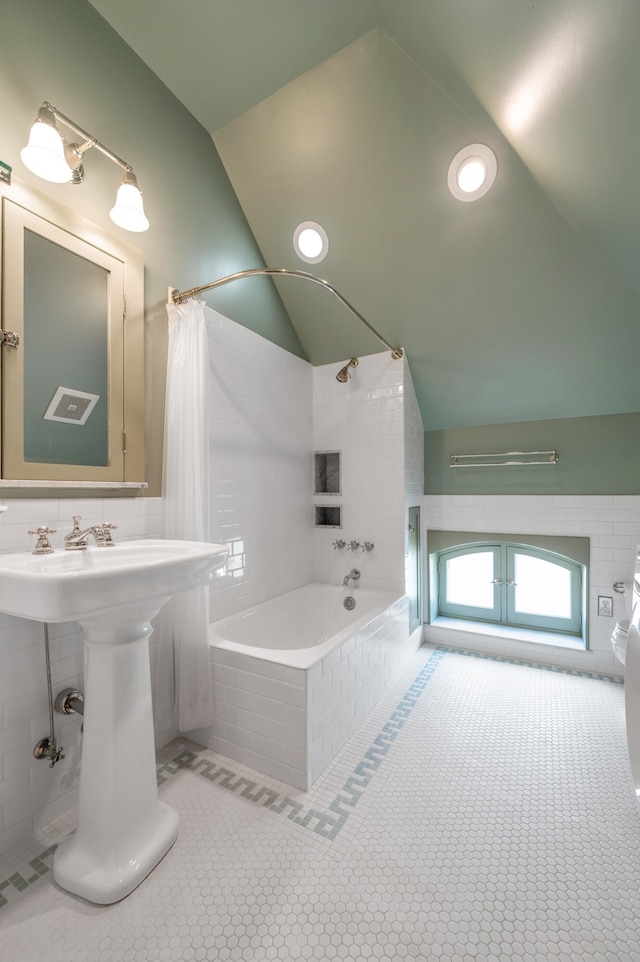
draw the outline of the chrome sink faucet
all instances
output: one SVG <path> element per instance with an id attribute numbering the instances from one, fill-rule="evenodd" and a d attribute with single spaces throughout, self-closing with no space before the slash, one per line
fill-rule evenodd
<path id="1" fill-rule="evenodd" d="M 111 535 L 111 529 L 116 529 L 117 525 L 110 522 L 103 522 L 102 524 L 91 526 L 81 530 L 79 524 L 80 516 L 73 516 L 73 530 L 68 534 L 64 538 L 66 550 L 82 550 L 88 547 L 89 542 L 88 537 L 90 534 L 95 540 L 96 546 L 101 547 L 106 547 L 114 545 Z"/>

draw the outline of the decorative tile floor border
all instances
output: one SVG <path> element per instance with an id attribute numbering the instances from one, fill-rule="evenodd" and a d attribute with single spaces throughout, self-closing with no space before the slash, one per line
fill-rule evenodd
<path id="1" fill-rule="evenodd" d="M 182 750 L 176 757 L 158 768 L 159 783 L 184 770 L 193 772 L 254 803 L 283 816 L 297 824 L 331 841 L 336 838 L 382 763 L 445 655 L 446 651 L 433 651 L 429 658 L 345 782 L 342 788 L 325 810 L 315 807 L 309 807 L 260 784 L 252 779 L 237 774 L 226 764 L 220 765 L 192 750 Z"/>
<path id="2" fill-rule="evenodd" d="M 20 872 L 16 871 L 12 873 L 9 877 L 0 882 L 0 909 L 9 903 L 6 894 L 15 892 L 22 893 L 32 884 L 37 881 L 50 870 L 50 865 L 46 864 L 45 860 L 49 860 L 58 846 L 54 844 L 39 855 L 29 861 L 29 867 L 34 868 L 34 873 L 25 878 Z"/>
<path id="3" fill-rule="evenodd" d="M 330 841 L 334 840 L 341 830 L 383 761 L 445 654 L 434 650 L 341 789 L 325 811 L 317 807 L 309 807 L 234 771 L 226 763 L 221 765 L 204 756 L 208 749 L 201 752 L 182 748 L 175 757 L 157 765 L 158 785 L 183 771 L 190 771 L 245 799 L 276 813 Z M 54 844 L 27 863 L 35 872 L 27 876 L 16 871 L 0 882 L 0 909 L 9 902 L 4 894 L 16 895 L 23 892 L 51 869 L 47 863 L 58 846 Z"/>
<path id="4" fill-rule="evenodd" d="M 612 683 L 624 686 L 624 678 L 622 677 L 570 668 L 550 665 L 511 657 L 440 645 L 436 645 L 435 651 L 462 655 L 468 657 L 473 657 L 485 660 L 516 665 L 520 665 L 544 671 L 611 682 Z"/>
<path id="5" fill-rule="evenodd" d="M 434 650 L 345 782 L 341 789 L 324 811 L 316 806 L 309 807 L 234 771 L 226 764 L 220 765 L 203 755 L 207 749 L 200 752 L 182 748 L 174 758 L 157 765 L 158 785 L 182 771 L 190 771 L 251 802 L 274 812 L 330 841 L 335 840 L 386 757 L 445 655 L 452 654 L 509 664 L 519 665 L 544 671 L 606 681 L 619 685 L 625 684 L 622 678 L 603 674 L 554 666 L 503 656 L 438 645 Z M 34 872 L 29 874 L 15 870 L 0 882 L 0 909 L 8 904 L 7 895 L 21 894 L 50 870 L 50 859 L 58 846 L 54 843 L 26 863 Z"/>

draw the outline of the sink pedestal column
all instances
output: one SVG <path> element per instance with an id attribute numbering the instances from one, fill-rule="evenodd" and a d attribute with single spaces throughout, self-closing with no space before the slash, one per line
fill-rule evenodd
<path id="1" fill-rule="evenodd" d="M 179 816 L 172 808 L 158 800 L 148 642 L 152 629 L 148 621 L 157 611 L 116 609 L 111 617 L 96 623 L 84 622 L 85 682 L 84 732 L 79 792 L 79 817 L 77 832 L 61 844 L 55 853 L 53 863 L 53 878 L 61 887 L 92 902 L 106 905 L 122 899 L 138 886 L 170 848 L 177 836 Z"/>

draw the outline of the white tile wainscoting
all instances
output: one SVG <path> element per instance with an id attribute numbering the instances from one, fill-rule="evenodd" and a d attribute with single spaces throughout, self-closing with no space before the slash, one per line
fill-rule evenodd
<path id="1" fill-rule="evenodd" d="M 637 548 L 640 543 L 640 496 L 620 495 L 531 495 L 428 495 L 423 498 L 422 520 L 424 541 L 428 552 L 427 533 L 429 529 L 489 532 L 500 534 L 534 534 L 580 536 L 590 538 L 590 560 L 587 596 L 588 622 L 588 651 L 580 651 L 475 633 L 471 624 L 468 631 L 459 631 L 433 625 L 425 625 L 425 638 L 430 642 L 536 661 L 571 668 L 622 676 L 624 667 L 615 660 L 611 646 L 611 634 L 617 620 L 626 617 L 627 599 L 613 590 L 614 582 L 632 582 Z M 597 616 L 597 595 L 613 597 L 613 617 Z"/>

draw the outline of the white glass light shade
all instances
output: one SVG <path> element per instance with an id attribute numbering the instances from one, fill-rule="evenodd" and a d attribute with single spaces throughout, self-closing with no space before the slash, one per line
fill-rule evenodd
<path id="1" fill-rule="evenodd" d="M 301 259 L 308 263 L 318 263 L 326 257 L 329 245 L 328 237 L 325 230 L 318 223 L 308 221 L 299 224 L 294 232 L 293 241 L 294 250 Z"/>
<path id="2" fill-rule="evenodd" d="M 67 183 L 72 176 L 72 171 L 65 158 L 62 138 L 56 127 L 38 120 L 32 125 L 28 145 L 22 149 L 20 156 L 23 162 L 28 169 L 41 178 L 54 183 Z"/>
<path id="3" fill-rule="evenodd" d="M 138 187 L 128 183 L 122 183 L 118 189 L 115 206 L 110 210 L 110 217 L 115 224 L 126 230 L 134 232 L 143 232 L 149 228 L 149 222 L 144 212 L 141 192 Z"/>

